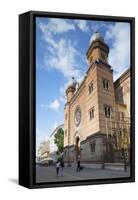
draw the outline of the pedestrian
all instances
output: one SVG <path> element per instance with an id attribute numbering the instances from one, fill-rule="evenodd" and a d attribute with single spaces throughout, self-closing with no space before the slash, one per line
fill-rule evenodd
<path id="1" fill-rule="evenodd" d="M 77 160 L 77 172 L 81 171 L 80 170 L 80 155 L 78 155 Z"/>
<path id="2" fill-rule="evenodd" d="M 56 172 L 58 178 L 59 172 L 60 164 L 59 160 L 57 160 L 56 165 Z"/>
<path id="3" fill-rule="evenodd" d="M 63 158 L 60 162 L 60 168 L 61 176 L 63 176 L 64 170 L 64 163 Z"/>

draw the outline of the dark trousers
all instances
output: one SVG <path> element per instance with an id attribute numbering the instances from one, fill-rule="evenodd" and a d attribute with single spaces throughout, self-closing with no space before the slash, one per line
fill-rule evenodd
<path id="1" fill-rule="evenodd" d="M 56 167 L 56 173 L 58 177 L 59 171 L 59 167 Z"/>
<path id="2" fill-rule="evenodd" d="M 77 171 L 80 171 L 80 161 L 78 161 L 77 164 Z"/>

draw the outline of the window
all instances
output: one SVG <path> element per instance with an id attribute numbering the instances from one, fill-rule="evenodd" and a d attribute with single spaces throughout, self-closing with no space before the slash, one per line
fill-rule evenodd
<path id="1" fill-rule="evenodd" d="M 96 141 L 94 141 L 90 143 L 90 149 L 93 154 L 95 151 Z"/>
<path id="2" fill-rule="evenodd" d="M 67 115 L 66 113 L 65 118 L 67 121 Z"/>
<path id="3" fill-rule="evenodd" d="M 106 90 L 110 89 L 109 88 L 109 81 L 105 79 L 103 79 L 103 88 Z"/>
<path id="4" fill-rule="evenodd" d="M 110 106 L 106 106 L 104 107 L 105 111 L 105 115 L 108 119 L 111 115 L 111 107 Z"/>
<path id="5" fill-rule="evenodd" d="M 91 94 L 93 90 L 93 83 L 92 81 L 89 85 L 89 94 Z"/>
<path id="6" fill-rule="evenodd" d="M 125 121 L 124 120 L 124 112 L 122 112 L 121 115 L 121 120 Z"/>
<path id="7" fill-rule="evenodd" d="M 105 56 L 102 52 L 101 55 L 101 56 L 103 60 L 105 60 Z"/>
<path id="8" fill-rule="evenodd" d="M 90 61 L 91 64 L 93 60 L 93 56 L 91 56 Z"/>
<path id="9" fill-rule="evenodd" d="M 94 118 L 94 107 L 90 109 L 92 110 L 89 111 L 90 120 Z"/>

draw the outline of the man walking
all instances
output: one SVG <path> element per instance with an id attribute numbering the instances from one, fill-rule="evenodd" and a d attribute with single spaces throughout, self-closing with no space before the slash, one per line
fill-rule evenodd
<path id="1" fill-rule="evenodd" d="M 75 171 L 79 172 L 80 170 L 80 155 L 78 155 L 77 160 L 77 170 Z"/>

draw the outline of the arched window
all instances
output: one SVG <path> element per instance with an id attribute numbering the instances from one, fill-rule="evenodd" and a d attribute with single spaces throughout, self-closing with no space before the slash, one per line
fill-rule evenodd
<path id="1" fill-rule="evenodd" d="M 109 88 L 109 81 L 105 79 L 103 79 L 103 88 L 106 90 L 110 89 Z"/>
<path id="2" fill-rule="evenodd" d="M 93 80 L 89 85 L 89 94 L 91 94 L 93 90 Z"/>

